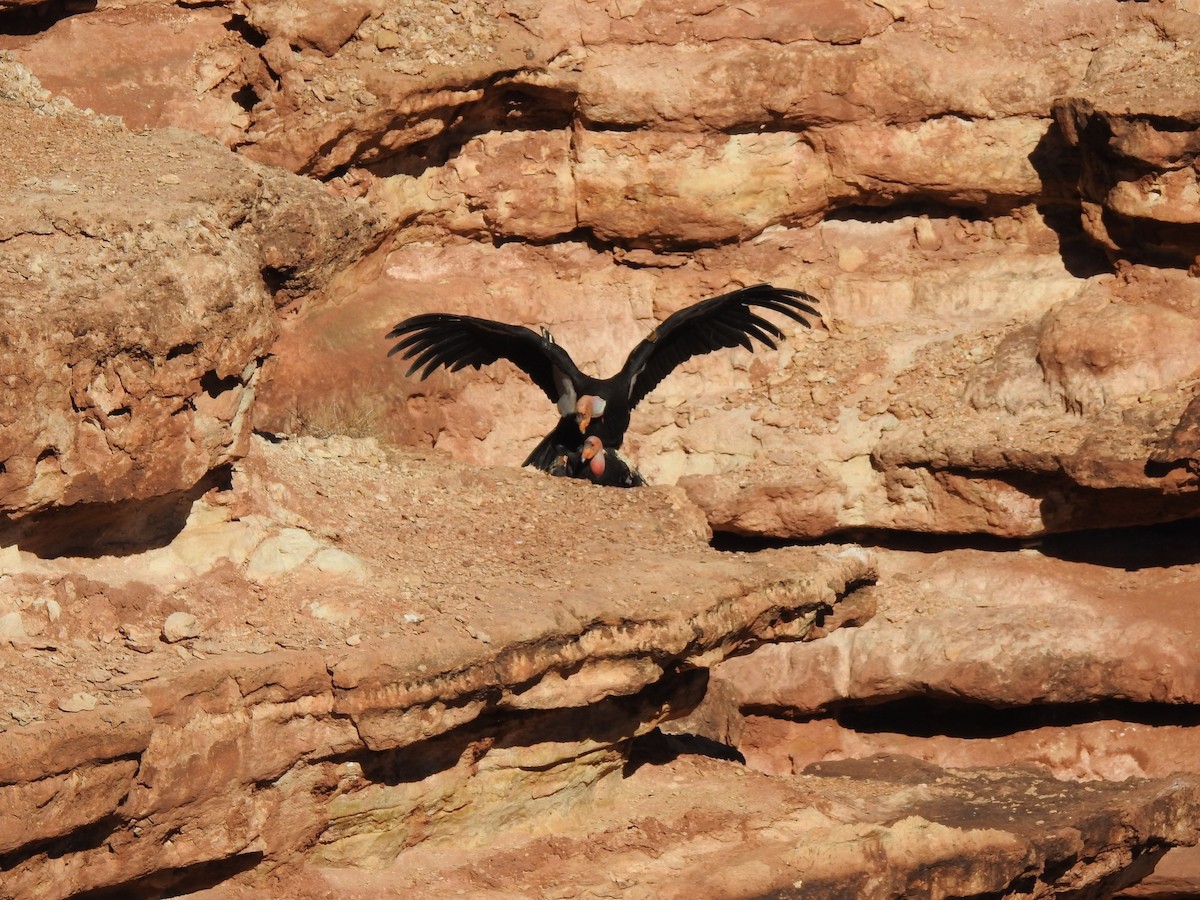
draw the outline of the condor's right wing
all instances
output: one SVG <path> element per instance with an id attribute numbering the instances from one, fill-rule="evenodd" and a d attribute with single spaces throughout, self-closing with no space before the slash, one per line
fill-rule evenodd
<path id="1" fill-rule="evenodd" d="M 398 354 L 413 362 L 406 374 L 410 377 L 420 370 L 419 378 L 424 379 L 441 366 L 453 372 L 469 366 L 477 369 L 506 358 L 527 374 L 552 402 L 557 403 L 562 390 L 554 375 L 556 369 L 575 383 L 582 376 L 567 352 L 545 333 L 539 334 L 524 326 L 510 325 L 486 319 L 452 314 L 430 313 L 411 317 L 396 325 L 387 335 L 387 339 L 400 339 L 389 351 L 389 356 Z"/>

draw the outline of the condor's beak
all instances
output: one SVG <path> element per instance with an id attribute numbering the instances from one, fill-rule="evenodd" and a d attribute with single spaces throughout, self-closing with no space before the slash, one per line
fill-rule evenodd
<path id="1" fill-rule="evenodd" d="M 593 398 L 589 395 L 585 395 L 580 397 L 576 405 L 576 414 L 578 418 L 578 422 L 581 433 L 586 433 L 586 430 L 593 417 Z"/>

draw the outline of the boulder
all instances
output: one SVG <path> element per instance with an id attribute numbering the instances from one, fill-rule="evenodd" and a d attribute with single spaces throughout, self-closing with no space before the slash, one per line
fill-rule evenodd
<path id="1" fill-rule="evenodd" d="M 0 171 L 4 210 L 0 250 L 0 298 L 8 324 L 0 352 L 0 372 L 5 392 L 0 402 L 0 510 L 9 515 L 83 503 L 100 504 L 154 497 L 192 488 L 209 472 L 244 453 L 251 426 L 250 408 L 279 325 L 274 307 L 320 287 L 374 237 L 362 212 L 309 183 L 243 161 L 207 138 L 183 131 L 132 132 L 112 118 L 87 115 L 48 97 L 18 64 L 2 63 L 10 96 L 0 106 L 6 156 Z"/>

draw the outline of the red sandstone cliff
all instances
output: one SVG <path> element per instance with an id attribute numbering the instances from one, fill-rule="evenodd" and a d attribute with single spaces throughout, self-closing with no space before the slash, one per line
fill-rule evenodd
<path id="1" fill-rule="evenodd" d="M 1200 758 L 1192 735 L 1200 689 L 1190 623 L 1200 578 L 1189 521 L 1199 510 L 1195 388 L 1200 371 L 1197 54 L 1200 10 L 1179 2 L 893 3 L 426 2 L 253 0 L 209 3 L 0 3 L 1 164 L 0 507 L 0 741 L 0 896 L 58 896 L 99 888 L 151 895 L 159 881 L 296 895 L 453 885 L 476 896 L 538 895 L 558 885 L 659 896 L 704 875 L 712 897 L 807 889 L 872 895 L 1109 893 L 1144 876 L 1167 847 L 1196 840 Z M 655 322 L 697 298 L 763 279 L 819 295 L 826 323 L 769 353 L 728 352 L 683 365 L 637 410 L 626 449 L 657 488 L 618 495 L 511 471 L 555 418 L 541 394 L 507 364 L 414 382 L 385 353 L 384 331 L 416 311 L 457 311 L 550 327 L 582 365 L 607 375 Z M 759 549 L 760 539 L 866 541 L 876 555 L 840 545 L 740 555 L 711 549 Z M 734 747 L 763 779 L 732 763 L 667 756 Z M 1158 884 L 1191 886 L 1187 857 L 1171 855 Z M 686 803 L 637 799 L 686 784 Z M 510 821 L 542 823 L 525 845 Z M 269 444 L 251 430 L 309 436 Z M 448 860 L 445 842 L 475 849 Z"/>

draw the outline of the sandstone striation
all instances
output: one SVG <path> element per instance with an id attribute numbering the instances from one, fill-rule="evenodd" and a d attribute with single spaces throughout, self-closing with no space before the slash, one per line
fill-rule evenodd
<path id="1" fill-rule="evenodd" d="M 70 50 L 94 31 L 130 35 L 150 26 L 199 36 L 186 57 L 187 87 L 123 62 L 130 79 L 166 92 L 153 120 L 200 127 L 253 158 L 328 179 L 384 213 L 396 231 L 388 253 L 345 285 L 353 303 L 306 310 L 289 328 L 286 351 L 256 419 L 265 428 L 372 433 L 443 448 L 479 463 L 513 462 L 512 446 L 543 430 L 536 395 L 509 371 L 465 373 L 417 387 L 379 359 L 378 331 L 414 312 L 445 308 L 545 324 L 574 346 L 592 346 L 602 373 L 663 314 L 712 292 L 766 278 L 807 289 L 824 299 L 832 339 L 785 349 L 778 362 L 741 357 L 696 363 L 664 384 L 634 422 L 628 446 L 652 480 L 683 483 L 720 531 L 806 539 L 860 528 L 1025 535 L 1190 516 L 1198 508 L 1183 466 L 1150 477 L 1144 464 L 1190 400 L 1195 300 L 1189 279 L 1157 281 L 1151 265 L 1115 278 L 1099 249 L 1124 259 L 1092 223 L 1098 214 L 1134 216 L 1124 200 L 1146 165 L 1178 181 L 1187 171 L 1186 94 L 1172 93 L 1160 76 L 1183 61 L 1195 14 L 1165 5 L 1042 2 L 1016 16 L 980 1 L 949 15 L 921 4 L 867 5 L 849 0 L 802 12 L 759 5 L 736 12 L 649 3 L 619 10 L 598 4 L 356 3 L 317 13 L 280 2 L 166 11 L 151 3 L 65 20 L 14 51 L 45 68 L 55 88 L 139 121 L 127 99 L 98 97 Z M 156 52 L 184 62 L 182 44 L 165 40 Z M 1185 131 L 1155 131 L 1146 121 L 1180 122 Z M 1149 336 L 1171 333 L 1181 352 Z"/>
<path id="2" fill-rule="evenodd" d="M 1138 22 L 1139 13 L 1096 0 L 1083 5 L 1042 2 L 1028 16 L 1012 17 L 988 3 L 972 2 L 955 19 L 916 3 L 877 5 L 848 0 L 802 10 L 760 5 L 737 11 L 651 3 L 623 12 L 592 3 L 357 2 L 318 12 L 275 1 L 186 9 L 150 2 L 69 19 L 15 51 L 76 103 L 126 117 L 131 124 L 182 124 L 205 131 L 261 161 L 324 177 L 367 166 L 427 200 L 438 198 L 406 182 L 432 183 L 498 167 L 496 141 L 528 158 L 512 160 L 522 168 L 539 159 L 539 147 L 569 139 L 568 153 L 550 158 L 557 181 L 571 185 L 582 199 L 571 229 L 595 229 L 600 239 L 686 246 L 750 235 L 779 222 L 806 222 L 843 205 L 886 205 L 913 197 L 972 208 L 1010 205 L 1057 189 L 1056 176 L 1040 168 L 1052 104 L 1081 84 L 1093 53 Z M 536 181 L 489 181 L 486 175 L 455 184 L 475 210 L 536 206 L 543 191 Z M 102 94 L 72 48 L 103 38 L 115 45 L 114 71 L 139 90 Z M 521 217 L 495 214 L 482 223 L 494 237 L 521 233 Z M 474 233 L 476 221 L 449 218 L 450 231 Z M 161 33 L 146 57 L 137 35 Z M 644 197 L 613 187 L 623 184 L 651 191 Z M 631 217 L 630 201 L 652 201 Z M 707 158 L 704 178 L 687 178 Z M 951 63 L 965 57 L 978 62 L 966 68 Z"/>
<path id="3" fill-rule="evenodd" d="M 887 594 L 864 586 L 876 578 L 871 557 L 859 548 L 797 549 L 726 555 L 706 547 L 707 527 L 675 488 L 617 492 L 511 469 L 482 470 L 410 453 L 382 452 L 372 440 L 269 442 L 258 439 L 235 468 L 233 486 L 196 500 L 189 522 L 167 546 L 131 557 L 41 559 L 19 547 L 6 558 L 6 598 L 38 640 L 3 658 L 11 689 L 0 704 L 22 716 L 5 727 L 5 897 L 58 897 L 101 888 L 142 896 L 162 885 L 209 884 L 213 897 L 368 895 L 399 886 L 425 893 L 435 881 L 478 894 L 537 895 L 560 883 L 602 880 L 647 895 L 700 883 L 713 892 L 765 891 L 792 885 L 886 896 L 1010 889 L 1031 879 L 1044 892 L 1114 889 L 1143 876 L 1166 848 L 1192 842 L 1198 784 L 1184 777 L 1079 785 L 1011 769 L 948 770 L 902 757 L 825 765 L 799 776 L 769 776 L 687 753 L 697 739 L 654 737 L 653 729 L 710 704 L 710 674 L 784 645 L 818 648 L 843 633 L 871 630 L 875 603 L 886 597 L 889 622 L 913 606 L 892 563 Z M 372 577 L 360 580 L 297 560 L 285 581 L 253 583 L 246 543 L 227 539 L 250 519 L 282 532 L 303 529 L 363 561 Z M 553 527 L 567 512 L 588 525 L 597 547 L 621 540 L 623 558 L 571 554 L 576 536 Z M 172 643 L 136 639 L 138 630 L 191 609 L 201 632 Z M 155 558 L 190 558 L 203 541 L 217 569 L 184 579 Z M 82 682 L 97 699 L 92 712 L 64 712 L 50 701 L 78 692 Z M 62 599 L 53 618 L 49 597 L 27 600 L 39 584 Z M 930 598 L 940 582 L 914 573 Z"/>
<path id="4" fill-rule="evenodd" d="M 1191 632 L 1198 483 L 1196 227 L 1194 53 L 1200 9 L 1194 0 L 745 3 L 438 0 L 54 3 L 19 9 L 0 0 L 4 202 L 0 294 L 9 318 L 0 366 L 11 390 L 0 416 L 0 774 L 0 894 L 330 898 L 461 891 L 472 896 L 617 895 L 1106 896 L 1146 877 L 1141 892 L 1195 893 L 1197 797 L 1197 662 Z M 508 363 L 413 381 L 385 353 L 384 333 L 405 316 L 437 309 L 549 327 L 586 370 L 609 375 L 657 321 L 700 298 L 765 280 L 820 296 L 825 321 L 810 332 L 788 323 L 777 351 L 720 353 L 682 365 L 636 411 L 625 449 L 656 487 L 620 493 L 513 469 L 557 417 L 538 391 Z M 851 538 L 880 546 L 779 546 Z"/>
<path id="5" fill-rule="evenodd" d="M 775 646 L 729 662 L 719 670 L 744 707 L 803 717 L 831 713 L 848 702 L 871 703 L 927 696 L 995 709 L 1092 703 L 1117 698 L 1135 704 L 1192 705 L 1200 699 L 1190 627 L 1174 628 L 1187 604 L 1198 572 L 1194 562 L 1173 567 L 1171 589 L 1141 587 L 1145 578 L 1119 568 L 1105 569 L 1085 561 L 1071 561 L 1072 547 L 1082 552 L 1081 541 L 1065 541 L 1022 550 L 994 565 L 994 555 L 981 551 L 949 551 L 928 561 L 915 554 L 883 553 L 881 566 L 890 589 L 877 598 L 879 612 L 871 621 L 843 630 L 811 646 Z M 1101 547 L 1119 566 L 1138 566 L 1136 557 L 1119 555 L 1121 536 L 1112 534 Z M 939 628 L 929 628 L 929 619 L 939 619 Z"/>
<path id="6" fill-rule="evenodd" d="M 1027 764 L 1049 771 L 1058 779 L 1088 782 L 1163 777 L 1200 768 L 1200 747 L 1194 735 L 1198 685 L 1188 614 L 1198 572 L 1191 546 L 1192 531 L 1161 531 L 1141 539 L 1122 533 L 1045 540 L 1038 546 L 1007 555 L 961 550 L 934 555 L 879 551 L 880 588 L 870 592 L 876 616 L 804 647 L 769 646 L 716 667 L 704 704 L 686 719 L 668 727 L 737 746 L 754 769 L 775 775 L 799 773 L 814 763 L 889 753 L 906 754 L 940 766 Z M 1194 874 L 1197 858 L 1192 850 L 1171 855 L 1186 872 Z"/>
<path id="7" fill-rule="evenodd" d="M 324 877 L 342 896 L 365 897 L 378 886 L 399 884 L 418 893 L 446 890 L 487 898 L 612 891 L 631 897 L 746 896 L 854 896 L 870 898 L 997 895 L 1056 896 L 1077 891 L 1109 896 L 1152 865 L 1158 853 L 1142 843 L 1188 832 L 1175 824 L 1191 814 L 1197 786 L 1181 779 L 1172 785 L 1133 782 L 1079 788 L 1026 772 L 980 769 L 949 771 L 904 758 L 879 757 L 813 767 L 806 775 L 785 779 L 765 779 L 725 762 L 682 755 L 660 766 L 644 766 L 620 783 L 606 785 L 589 818 L 556 823 L 553 834 L 530 836 L 524 828 L 502 832 L 467 866 L 440 846 L 403 853 L 385 879 L 329 873 Z M 626 813 L 633 808 L 640 814 L 631 824 Z"/>

